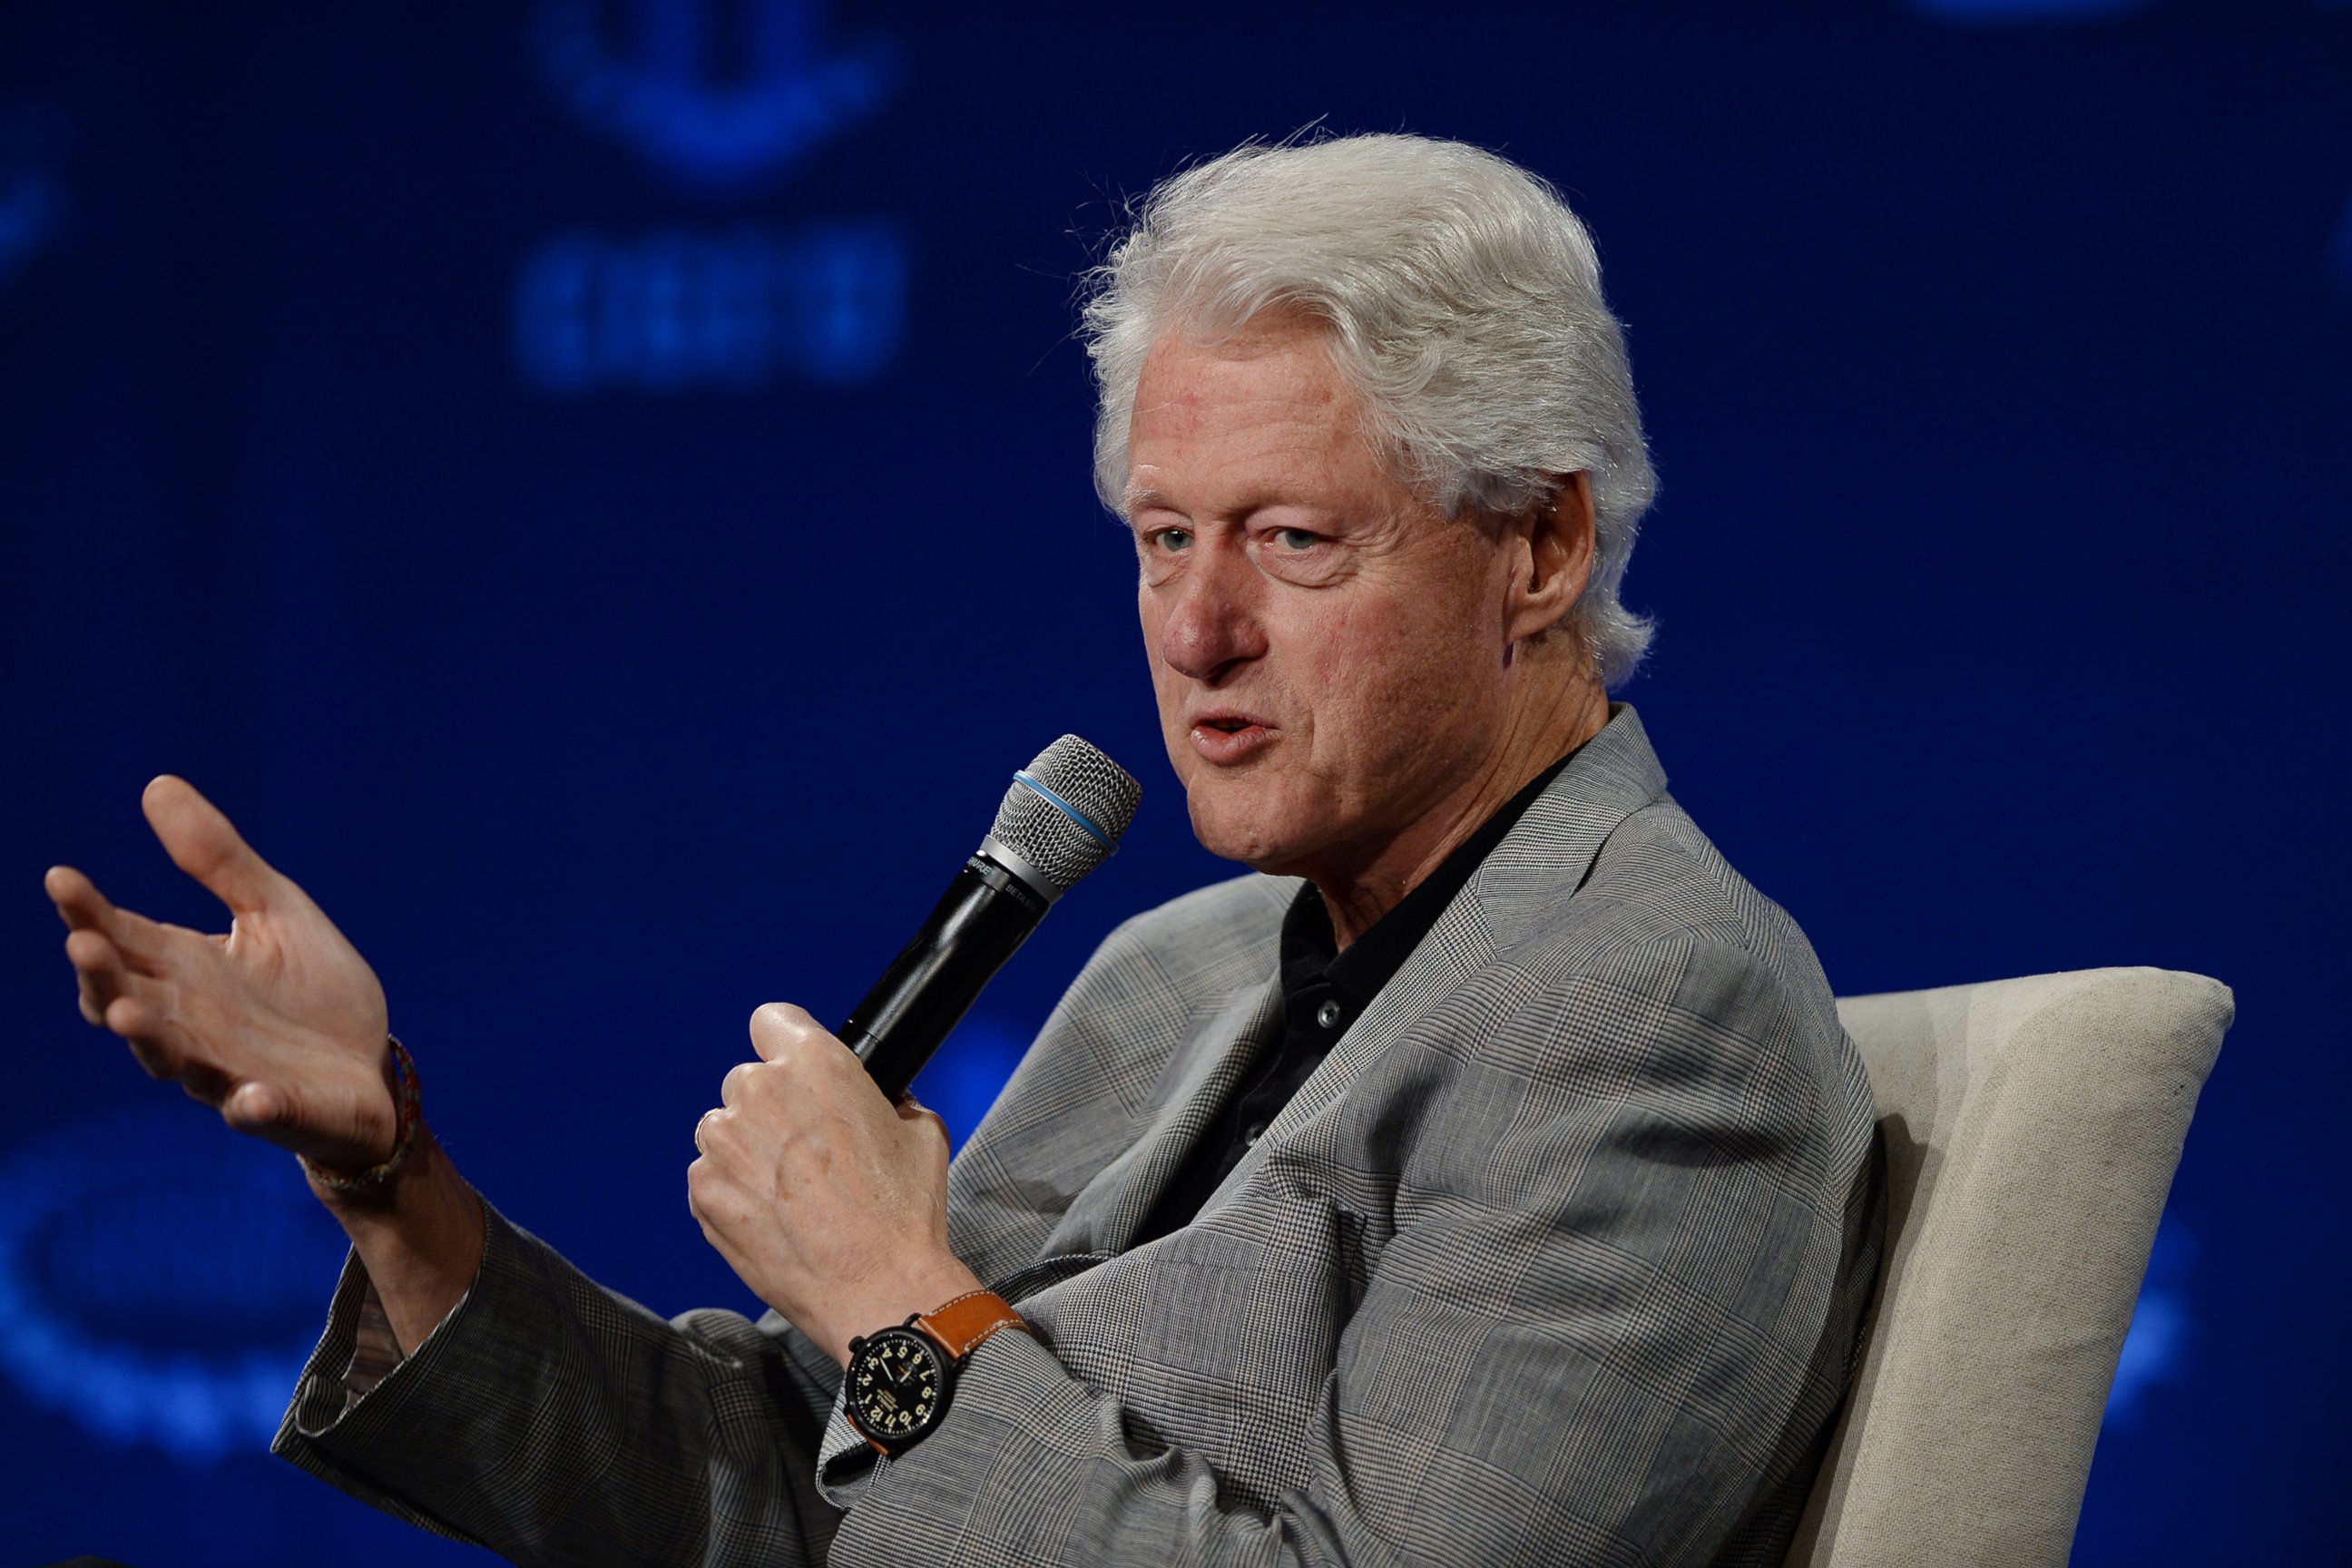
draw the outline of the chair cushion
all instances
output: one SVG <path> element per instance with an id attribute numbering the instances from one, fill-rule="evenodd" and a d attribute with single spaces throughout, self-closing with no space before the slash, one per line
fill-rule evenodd
<path id="1" fill-rule="evenodd" d="M 1840 1000 L 1840 1015 L 1869 1068 L 1887 1159 L 1889 1248 L 1862 1367 L 1788 1562 L 1809 1564 L 2061 1565 L 2066 1562 L 2105 1397 L 2192 1108 L 2234 1011 L 2229 988 L 2199 975 L 2120 967 Z"/>

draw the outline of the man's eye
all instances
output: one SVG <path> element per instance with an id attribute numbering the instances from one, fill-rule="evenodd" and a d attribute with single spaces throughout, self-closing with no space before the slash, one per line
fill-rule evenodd
<path id="1" fill-rule="evenodd" d="M 1317 542 L 1317 536 L 1309 531 L 1298 528 L 1286 528 L 1276 531 L 1275 538 L 1285 550 L 1305 551 Z"/>
<path id="2" fill-rule="evenodd" d="M 1175 528 L 1163 528 L 1153 531 L 1148 538 L 1150 543 L 1163 552 L 1177 552 L 1188 549 L 1193 541 L 1191 531 Z"/>

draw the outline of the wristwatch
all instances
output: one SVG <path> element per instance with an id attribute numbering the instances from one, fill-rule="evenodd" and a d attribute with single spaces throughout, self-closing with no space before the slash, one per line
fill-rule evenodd
<path id="1" fill-rule="evenodd" d="M 929 1313 L 911 1315 L 905 1323 L 851 1340 L 845 1378 L 845 1412 L 876 1451 L 893 1456 L 903 1452 L 937 1426 L 948 1407 L 958 1369 L 973 1350 L 1000 1329 L 1027 1327 L 1010 1305 L 993 1292 L 980 1289 L 957 1298 Z"/>

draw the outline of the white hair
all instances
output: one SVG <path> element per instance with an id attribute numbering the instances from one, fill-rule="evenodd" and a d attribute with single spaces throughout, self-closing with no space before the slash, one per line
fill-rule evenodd
<path id="1" fill-rule="evenodd" d="M 1164 180 L 1132 211 L 1132 226 L 1089 277 L 1082 324 L 1099 387 L 1095 479 L 1106 506 L 1124 513 L 1129 424 L 1144 359 L 1159 338 L 1176 328 L 1213 340 L 1268 311 L 1297 312 L 1326 330 L 1336 365 L 1363 399 L 1375 445 L 1393 470 L 1452 515 L 1519 516 L 1548 503 L 1562 474 L 1586 472 L 1597 511 L 1596 563 L 1572 619 L 1609 685 L 1632 675 L 1652 639 L 1652 622 L 1622 606 L 1618 595 L 1640 521 L 1655 492 L 1620 324 L 1606 307 L 1591 237 L 1550 184 L 1500 156 L 1460 142 L 1379 133 L 1277 146 L 1248 145 Z"/>

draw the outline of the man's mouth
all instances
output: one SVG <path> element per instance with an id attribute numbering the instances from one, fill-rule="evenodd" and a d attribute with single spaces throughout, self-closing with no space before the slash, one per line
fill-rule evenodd
<path id="1" fill-rule="evenodd" d="M 1195 717 L 1189 729 L 1196 753 L 1212 763 L 1228 763 L 1240 762 L 1273 742 L 1277 731 L 1259 716 L 1244 712 L 1210 710 Z"/>

